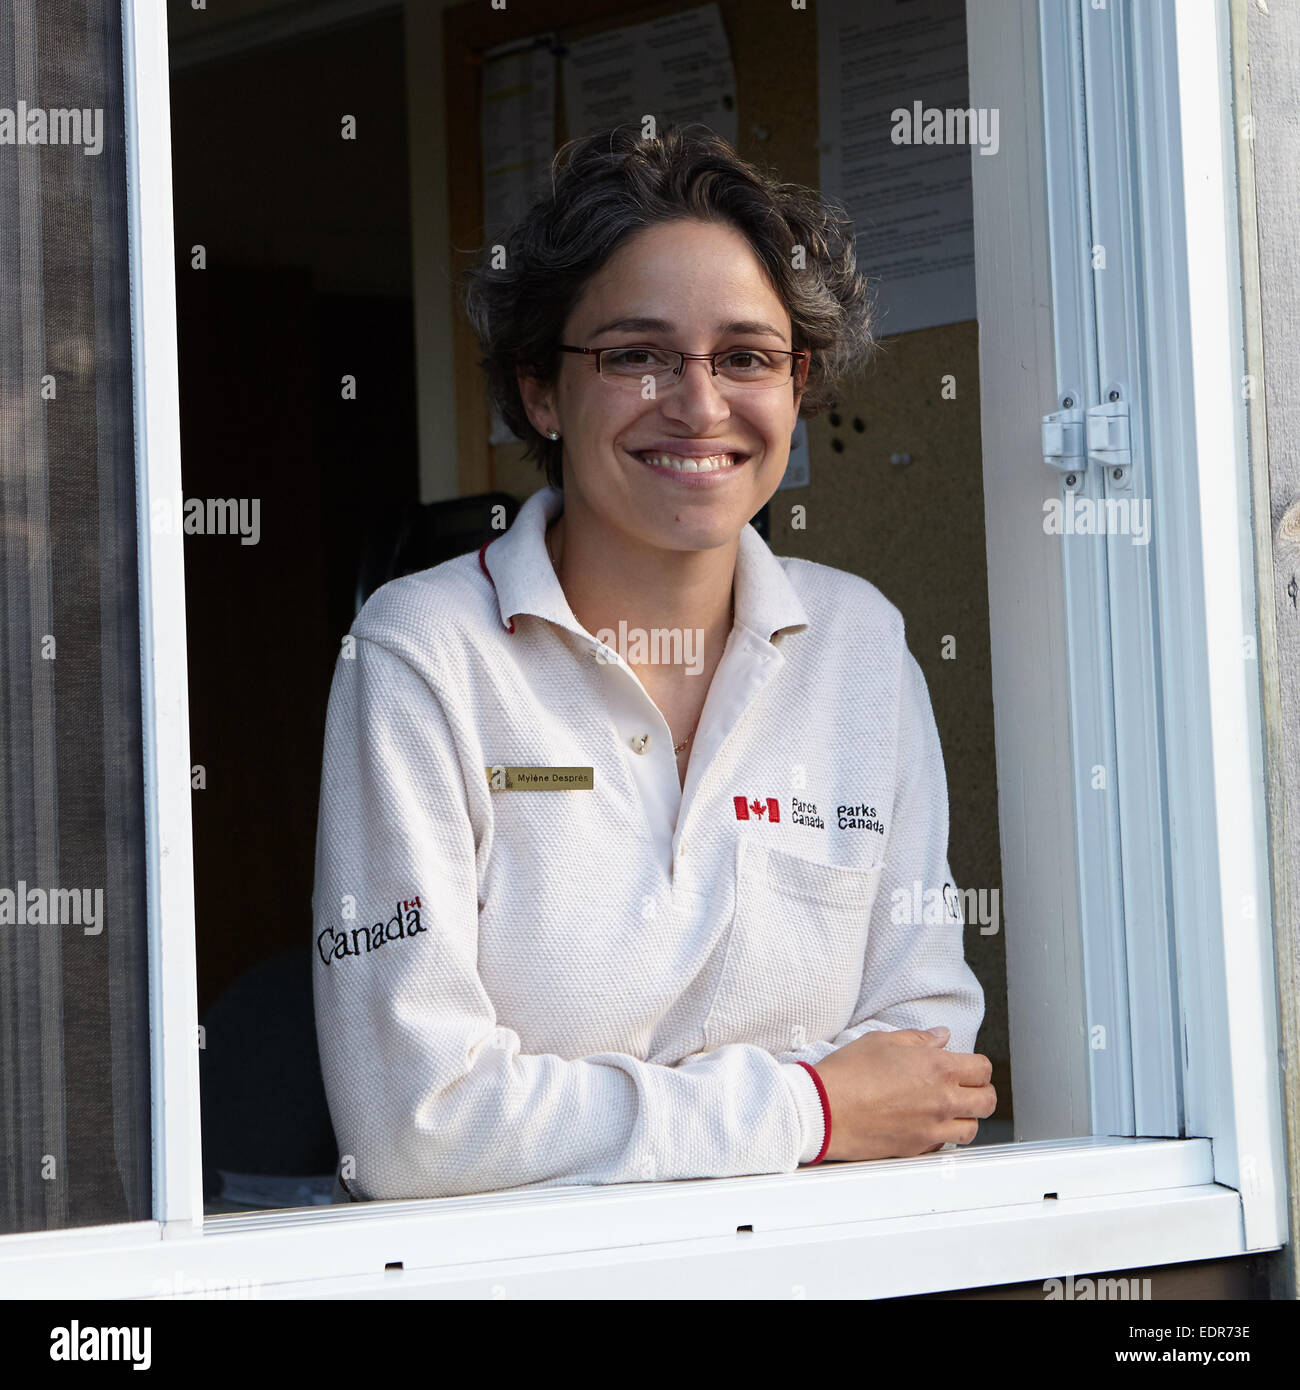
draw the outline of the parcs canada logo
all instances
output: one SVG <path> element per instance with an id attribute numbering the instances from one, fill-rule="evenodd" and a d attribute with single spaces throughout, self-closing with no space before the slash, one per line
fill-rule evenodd
<path id="1" fill-rule="evenodd" d="M 327 927 L 317 938 L 317 949 L 322 960 L 327 966 L 336 960 L 364 955 L 379 949 L 388 943 L 409 938 L 427 931 L 420 918 L 421 899 L 417 896 L 409 900 L 402 900 L 397 903 L 395 914 L 386 921 L 342 931 Z"/>
<path id="2" fill-rule="evenodd" d="M 756 797 L 751 800 L 742 795 L 732 797 L 737 820 L 765 820 L 777 824 L 780 820 L 780 811 L 778 799 L 774 797 L 761 798 Z"/>

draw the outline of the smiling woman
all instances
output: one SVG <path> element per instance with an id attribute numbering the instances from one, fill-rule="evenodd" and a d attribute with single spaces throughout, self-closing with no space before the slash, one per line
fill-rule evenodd
<path id="1" fill-rule="evenodd" d="M 825 409 L 845 375 L 860 366 L 872 345 L 869 286 L 856 266 L 853 226 L 842 211 L 809 188 L 787 183 L 741 159 L 726 142 L 703 127 L 668 128 L 659 140 L 643 140 L 633 127 L 619 127 L 566 145 L 556 155 L 552 191 L 512 228 L 504 244 L 503 264 L 471 269 L 464 277 L 464 304 L 485 352 L 481 361 L 493 399 L 509 426 L 543 464 L 549 484 L 564 486 L 563 447 L 535 426 L 517 378 L 520 367 L 544 384 L 556 381 L 561 341 L 591 347 L 653 346 L 691 351 L 692 345 L 675 338 L 679 318 L 667 310 L 662 281 L 650 284 L 644 305 L 605 312 L 593 302 L 580 324 L 570 316 L 579 298 L 597 291 L 593 277 L 617 278 L 621 265 L 613 258 L 638 233 L 685 219 L 732 233 L 722 273 L 745 281 L 733 313 L 702 325 L 705 333 L 738 340 L 707 345 L 712 351 L 735 346 L 808 351 L 799 413 L 809 417 Z M 661 241 L 660 266 L 677 279 L 676 250 L 683 249 L 680 230 L 671 250 Z M 690 266 L 691 288 L 712 287 L 702 259 Z M 736 236 L 743 240 L 743 256 L 734 258 Z M 640 389 L 643 372 L 631 374 L 633 389 Z M 568 336 L 579 327 L 589 330 L 590 338 Z"/>
<path id="2" fill-rule="evenodd" d="M 984 993 L 964 959 L 961 915 L 900 921 L 888 908 L 898 894 L 949 888 L 947 784 L 929 697 L 897 609 L 867 580 L 811 561 L 776 557 L 749 523 L 780 485 L 797 417 L 818 410 L 870 346 L 866 290 L 847 221 L 813 193 L 761 173 L 712 133 L 672 130 L 652 141 L 621 128 L 563 147 L 550 191 L 509 234 L 504 269 L 471 271 L 465 291 L 496 403 L 548 472 L 506 533 L 478 551 L 385 585 L 364 605 L 336 667 L 327 718 L 314 899 L 316 1012 L 324 1081 L 340 1150 L 340 1193 L 364 1199 L 457 1195 L 501 1189 L 787 1172 L 806 1162 L 912 1155 L 971 1140 L 996 1103 L 988 1058 L 973 1053 Z M 599 633 L 694 633 L 700 641 L 610 649 Z M 400 939 L 380 924 L 419 903 L 419 928 Z"/>

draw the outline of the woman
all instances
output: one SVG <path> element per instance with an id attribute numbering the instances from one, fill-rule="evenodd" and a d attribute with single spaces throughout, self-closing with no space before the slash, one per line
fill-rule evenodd
<path id="1" fill-rule="evenodd" d="M 467 296 L 496 405 L 546 466 L 549 485 L 528 498 L 509 530 L 479 551 L 383 586 L 360 612 L 336 668 L 328 712 L 317 850 L 314 980 L 322 1068 L 348 1196 L 364 1199 L 434 1197 L 515 1188 L 784 1172 L 802 1163 L 922 1153 L 970 1140 L 995 1103 L 988 1058 L 972 1054 L 984 993 L 963 959 L 960 912 L 947 867 L 947 801 L 942 759 L 924 681 L 905 645 L 902 616 L 868 581 L 822 565 L 774 556 L 749 523 L 781 482 L 797 415 L 814 413 L 869 344 L 865 290 L 846 223 L 811 191 L 775 182 L 710 133 L 670 131 L 656 141 L 619 129 L 567 145 L 557 157 L 552 191 L 510 233 L 502 265 L 468 273 Z"/>

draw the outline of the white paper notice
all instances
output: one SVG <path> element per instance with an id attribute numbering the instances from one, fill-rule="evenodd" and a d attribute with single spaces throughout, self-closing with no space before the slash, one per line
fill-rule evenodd
<path id="1" fill-rule="evenodd" d="M 484 227 L 489 240 L 506 229 L 527 208 L 555 153 L 555 36 L 547 34 L 487 51 L 482 64 L 481 140 L 483 175 Z"/>
<path id="2" fill-rule="evenodd" d="M 546 34 L 489 50 L 483 55 L 481 133 L 485 244 L 492 244 L 526 211 L 545 176 L 555 152 L 555 35 Z M 491 444 L 513 443 L 518 439 L 493 406 L 489 439 Z"/>
<path id="3" fill-rule="evenodd" d="M 975 319 L 975 299 L 971 159 L 997 150 L 997 111 L 984 112 L 967 121 L 968 87 L 965 0 L 887 0 L 867 6 L 859 0 L 817 0 L 822 194 L 841 202 L 854 222 L 859 267 L 869 278 L 876 295 L 878 336 Z"/>
<path id="4" fill-rule="evenodd" d="M 701 122 L 735 146 L 738 130 L 734 69 L 719 7 L 712 3 L 647 22 L 607 31 L 568 43 L 563 63 L 566 126 L 570 139 L 624 123 L 640 126 L 645 115 L 653 115 L 658 125 Z"/>

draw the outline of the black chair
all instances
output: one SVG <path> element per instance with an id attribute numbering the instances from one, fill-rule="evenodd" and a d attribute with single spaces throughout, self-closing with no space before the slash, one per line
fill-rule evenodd
<path id="1" fill-rule="evenodd" d="M 432 503 L 396 505 L 377 512 L 364 534 L 355 590 L 354 617 L 369 596 L 384 583 L 475 550 L 502 533 L 502 528 L 492 526 L 494 510 L 500 506 L 505 528 L 512 524 L 522 504 L 512 494 L 497 491 Z M 770 504 L 765 504 L 751 522 L 761 537 L 770 544 Z"/>
<path id="2" fill-rule="evenodd" d="M 327 1202 L 337 1164 L 337 1150 L 321 1075 L 314 1020 L 310 946 L 302 946 L 268 957 L 243 973 L 226 989 L 203 1020 L 203 1045 L 200 1052 L 204 1202 L 228 1202 L 241 1206 L 292 1206 Z"/>
<path id="3" fill-rule="evenodd" d="M 495 509 L 500 507 L 504 528 L 512 524 L 522 503 L 509 493 L 496 491 L 425 504 L 413 503 L 391 507 L 376 513 L 363 538 L 355 592 L 355 613 L 375 590 L 390 580 L 431 567 L 479 548 L 482 544 L 502 534 L 502 528 L 492 526 Z"/>
<path id="4" fill-rule="evenodd" d="M 205 1033 L 200 1062 L 205 1203 L 222 1208 L 295 1206 L 328 1201 L 337 1165 L 337 1149 L 326 1101 L 316 1040 L 310 947 L 304 945 L 267 958 L 243 973 L 220 997 L 203 1021 Z M 377 510 L 363 535 L 355 587 L 355 612 L 382 583 L 473 551 L 496 536 L 512 523 L 522 504 L 509 493 L 493 492 L 433 503 L 401 505 Z"/>
<path id="5" fill-rule="evenodd" d="M 770 503 L 766 503 L 752 519 L 750 523 L 764 541 L 770 545 Z"/>

